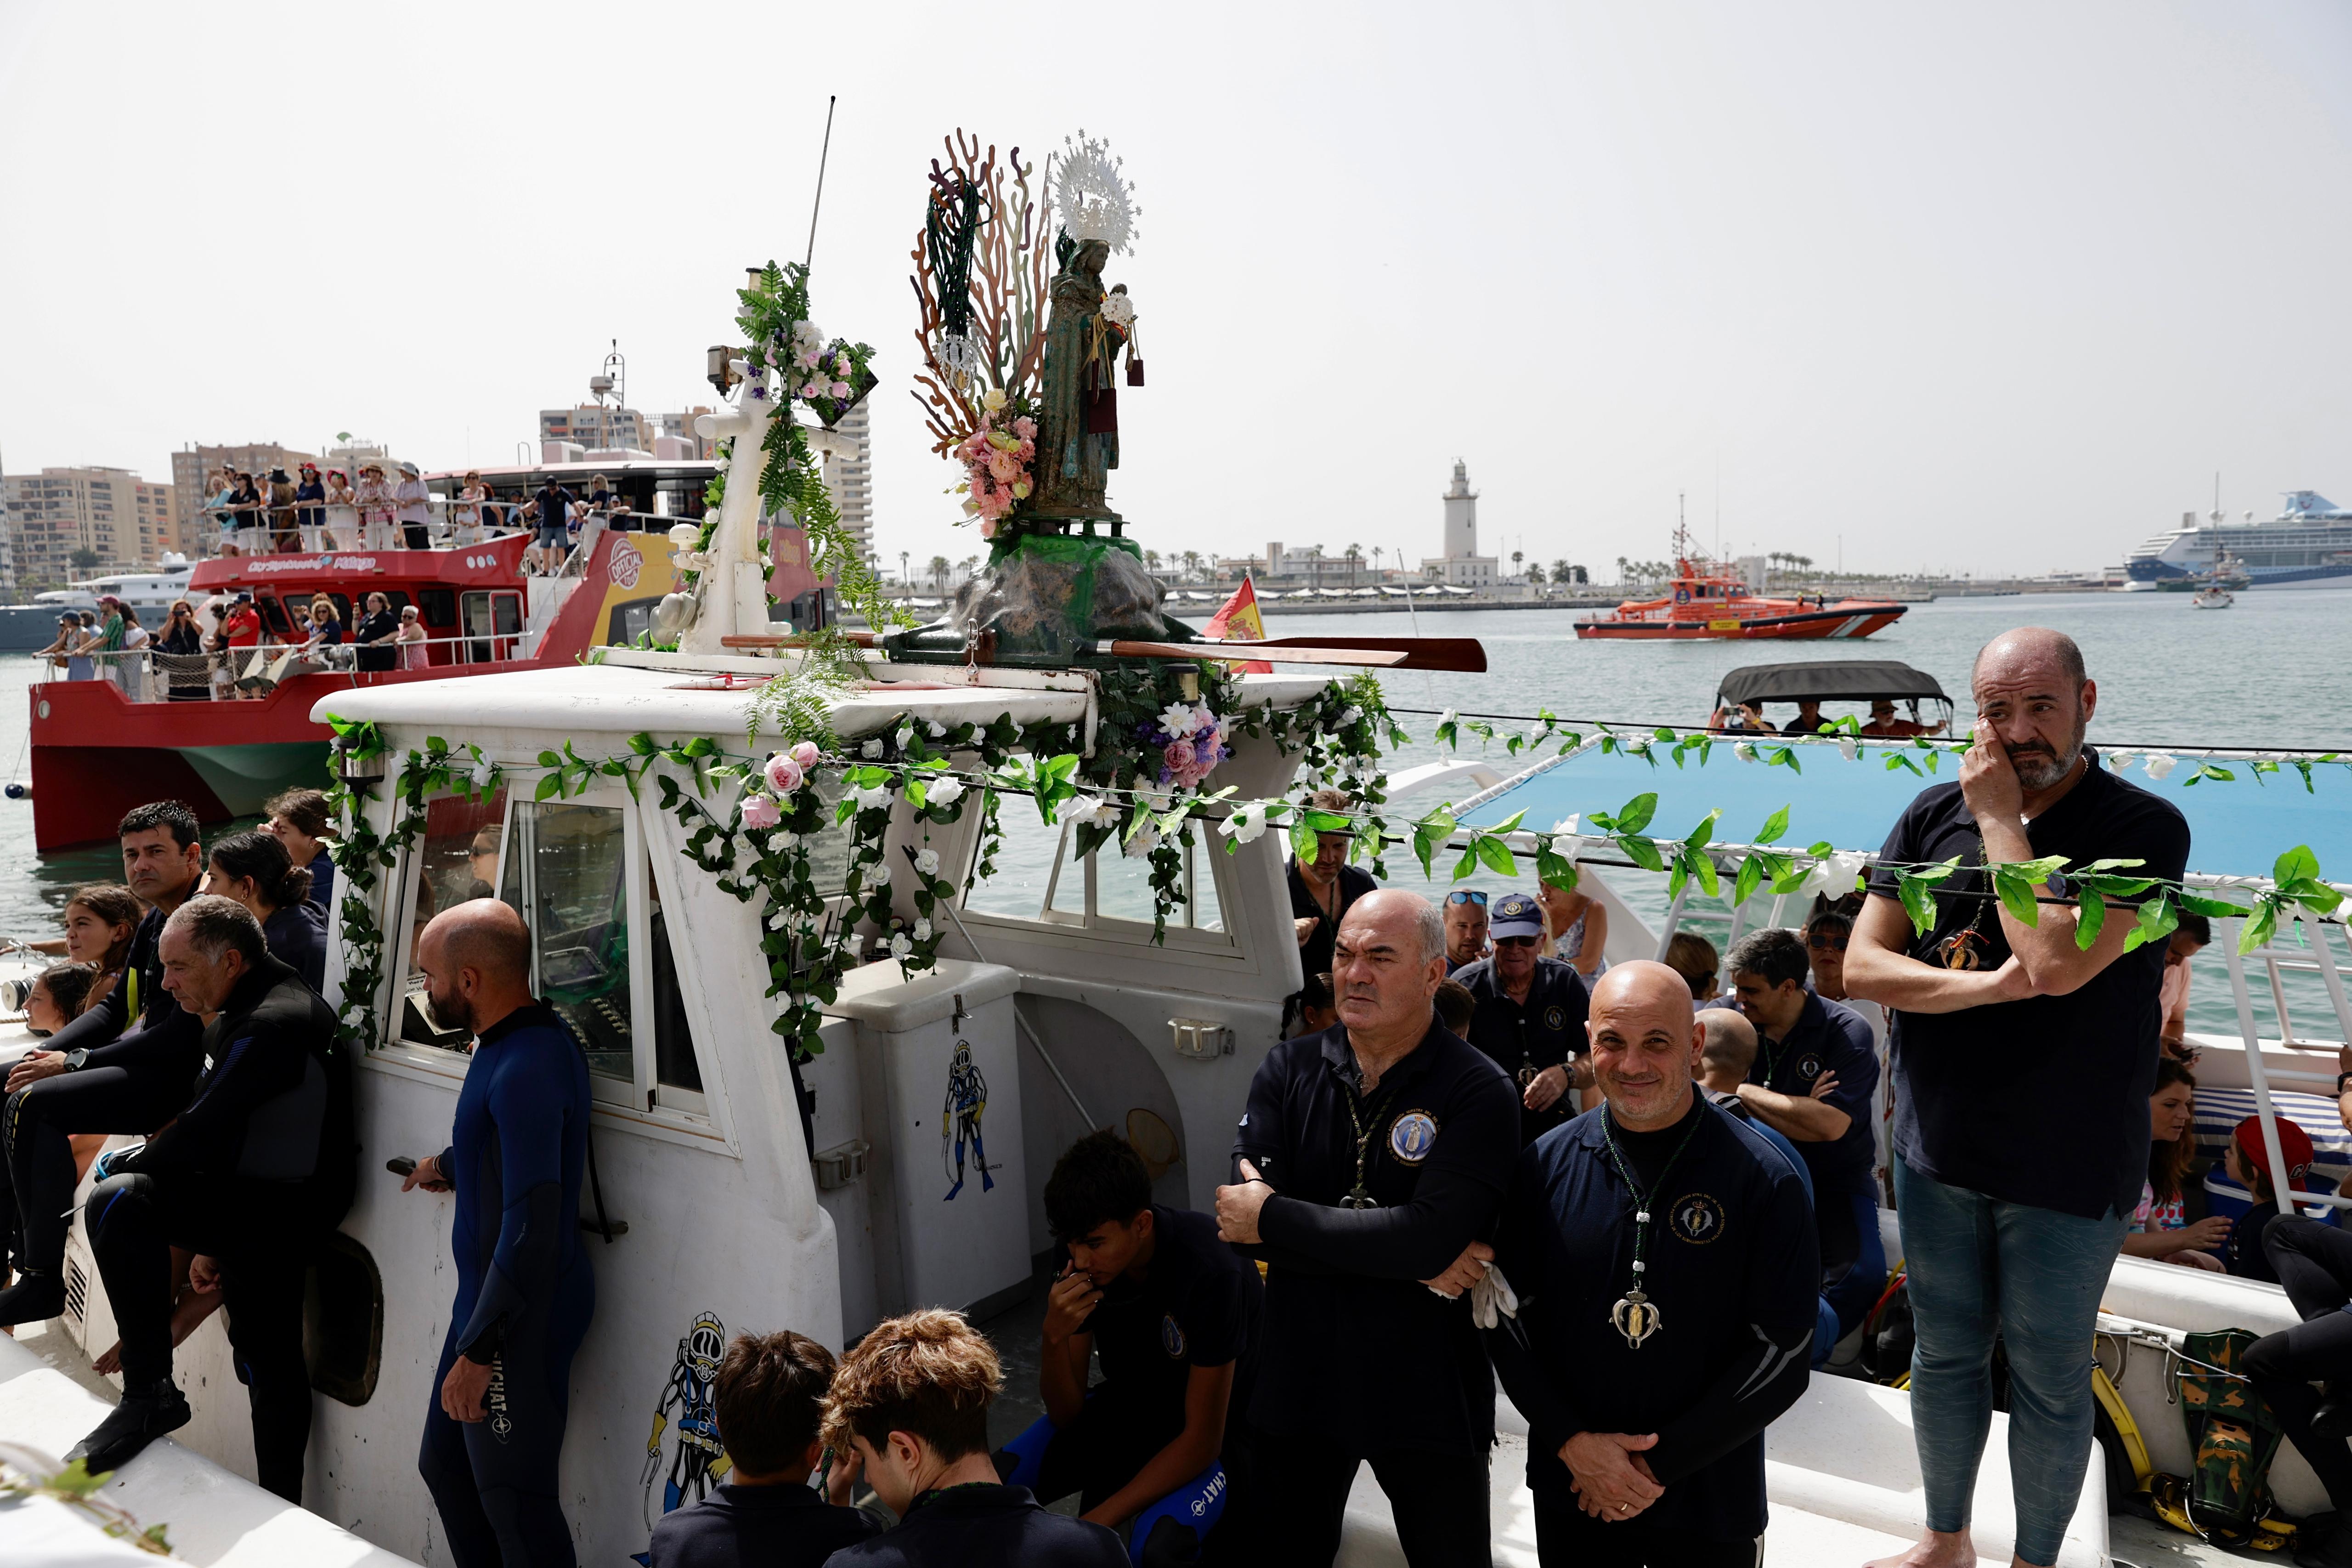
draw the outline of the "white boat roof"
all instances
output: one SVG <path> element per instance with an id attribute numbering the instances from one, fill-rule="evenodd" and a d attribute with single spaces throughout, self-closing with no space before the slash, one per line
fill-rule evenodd
<path id="1" fill-rule="evenodd" d="M 486 731 L 515 731 L 561 739 L 596 735 L 625 736 L 642 731 L 669 739 L 743 734 L 760 679 L 777 673 L 776 659 L 691 657 L 612 648 L 599 664 L 352 689 L 320 699 L 310 716 L 322 724 L 329 716 L 405 728 L 426 727 L 488 746 Z M 847 692 L 834 706 L 834 732 L 845 739 L 875 733 L 907 715 L 948 725 L 967 721 L 987 723 L 1006 713 L 1017 722 L 1085 723 L 1093 709 L 1089 687 L 1082 673 L 997 667 L 975 671 L 984 684 L 967 684 L 961 667 L 877 664 L 874 681 Z M 1241 678 L 1250 705 L 1296 706 L 1324 686 L 1324 676 L 1250 675 Z"/>

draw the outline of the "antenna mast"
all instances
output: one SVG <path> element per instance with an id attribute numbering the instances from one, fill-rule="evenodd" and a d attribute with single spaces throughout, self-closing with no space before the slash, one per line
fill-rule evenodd
<path id="1" fill-rule="evenodd" d="M 804 256 L 804 273 L 813 263 L 814 241 L 821 205 L 823 185 L 829 152 L 830 131 L 838 95 L 829 95 L 827 118 L 820 160 L 820 167 L 812 215 L 811 226 L 806 252 Z"/>

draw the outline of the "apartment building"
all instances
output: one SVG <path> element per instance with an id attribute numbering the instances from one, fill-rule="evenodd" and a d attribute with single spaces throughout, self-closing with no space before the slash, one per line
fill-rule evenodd
<path id="1" fill-rule="evenodd" d="M 19 582 L 26 590 L 51 588 L 106 569 L 152 567 L 165 551 L 175 548 L 179 527 L 174 485 L 152 483 L 122 468 L 44 468 L 38 474 L 11 475 L 4 479 L 15 567 Z"/>

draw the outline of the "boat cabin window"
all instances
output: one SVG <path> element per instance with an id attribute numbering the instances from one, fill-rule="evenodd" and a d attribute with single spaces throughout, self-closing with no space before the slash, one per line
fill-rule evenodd
<path id="1" fill-rule="evenodd" d="M 427 804 L 425 827 L 411 862 L 414 876 L 407 922 L 408 967 L 395 1037 L 409 1045 L 455 1050 L 466 1050 L 471 1038 L 464 1030 L 446 1027 L 433 1015 L 425 977 L 415 963 L 415 939 L 436 912 L 467 900 L 492 896 L 499 879 L 505 792 L 501 789 L 479 804 L 457 795 L 443 796 Z"/>
<path id="2" fill-rule="evenodd" d="M 534 992 L 563 1016 L 585 1048 L 593 1085 L 599 1097 L 634 1103 L 636 1077 L 629 933 L 630 885 L 626 816 L 619 807 L 557 801 L 521 803 L 514 815 L 499 896 L 521 912 L 533 938 Z"/>
<path id="3" fill-rule="evenodd" d="M 674 946 L 676 938 L 663 909 L 656 881 L 648 864 L 645 881 L 650 911 L 649 940 L 652 982 L 651 1007 L 655 1037 L 655 1080 L 663 1098 L 677 1100 L 680 1090 L 699 1098 L 703 1088 Z"/>
<path id="4" fill-rule="evenodd" d="M 257 595 L 256 604 L 262 613 L 267 630 L 272 635 L 282 637 L 289 635 L 291 626 L 288 614 L 275 596 L 267 595 Z"/>
<path id="5" fill-rule="evenodd" d="M 421 588 L 418 596 L 423 619 L 428 629 L 436 628 L 445 629 L 453 628 L 457 623 L 455 590 L 442 588 Z"/>
<path id="6" fill-rule="evenodd" d="M 466 591 L 461 596 L 462 635 L 470 640 L 464 644 L 466 661 L 479 663 L 508 659 L 516 656 L 516 641 L 523 628 L 522 595 L 513 591 Z"/>
<path id="7" fill-rule="evenodd" d="M 1154 908 L 1149 858 L 1128 856 L 1114 840 L 1082 857 L 1077 851 L 1076 824 L 1054 827 L 1042 824 L 1024 801 L 1006 800 L 1001 820 L 1004 832 L 992 876 L 971 880 L 963 903 L 967 910 L 997 918 L 1123 933 L 1134 931 L 1149 940 Z M 1230 946 L 1219 879 L 1226 858 L 1198 822 L 1189 824 L 1181 845 L 1182 901 L 1169 914 L 1167 928 L 1171 942 L 1189 932 L 1195 945 Z"/>

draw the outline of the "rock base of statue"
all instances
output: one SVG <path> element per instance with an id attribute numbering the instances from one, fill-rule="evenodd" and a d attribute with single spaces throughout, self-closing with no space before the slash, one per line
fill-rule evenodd
<path id="1" fill-rule="evenodd" d="M 1124 538 L 1033 533 L 1025 535 L 995 557 L 959 591 L 946 616 L 912 631 L 889 634 L 884 644 L 887 658 L 906 661 L 962 664 L 969 662 L 1053 666 L 1097 661 L 1087 646 L 1112 638 L 1198 641 L 1196 631 L 1162 613 L 1163 587 L 1144 567 L 1138 546 Z"/>

